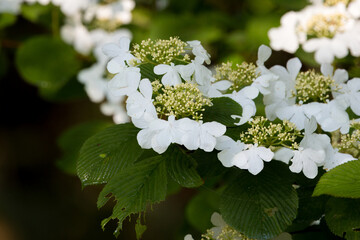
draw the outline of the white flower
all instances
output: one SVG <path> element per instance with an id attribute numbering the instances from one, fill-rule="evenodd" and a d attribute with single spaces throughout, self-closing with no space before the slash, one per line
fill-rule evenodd
<path id="1" fill-rule="evenodd" d="M 252 86 L 247 86 L 242 89 L 238 92 L 235 92 L 235 91 L 231 94 L 225 94 L 224 96 L 228 97 L 232 99 L 241 105 L 242 109 L 242 116 L 235 115 L 231 115 L 231 117 L 235 119 L 239 119 L 239 122 L 234 124 L 239 125 L 241 125 L 247 122 L 251 117 L 255 115 L 256 111 L 256 106 L 252 99 L 254 99 L 258 96 L 259 92 L 260 91 L 256 88 Z"/>
<path id="2" fill-rule="evenodd" d="M 122 37 L 119 41 L 119 44 L 110 43 L 103 46 L 103 50 L 105 54 L 106 55 L 111 58 L 112 58 L 109 62 L 107 68 L 110 73 L 116 73 L 122 70 L 121 69 L 121 68 L 126 66 L 125 62 L 129 65 L 130 60 L 132 60 L 136 58 L 130 53 L 129 49 L 130 43 L 130 39 L 126 37 Z"/>
<path id="3" fill-rule="evenodd" d="M 325 6 L 321 4 L 310 5 L 299 12 L 290 12 L 284 15 L 281 20 L 281 27 L 269 31 L 270 44 L 273 49 L 278 50 L 284 50 L 293 53 L 298 49 L 300 44 L 306 52 L 315 52 L 315 60 L 319 63 L 331 63 L 335 57 L 342 58 L 346 56 L 349 51 L 354 56 L 360 56 L 360 23 L 354 16 L 360 11 L 353 7 L 355 3 L 348 7 L 356 14 L 349 13 L 344 4 L 337 4 L 333 6 Z"/>
<path id="4" fill-rule="evenodd" d="M 359 116 L 360 114 L 360 78 L 353 78 L 352 80 L 348 80 L 346 84 L 341 84 L 341 89 L 337 92 L 339 93 L 334 93 L 335 97 L 336 100 L 345 101 L 346 105 L 346 106 L 350 106 L 351 110 L 357 115 Z"/>
<path id="5" fill-rule="evenodd" d="M 317 121 L 320 125 L 323 130 L 327 132 L 331 132 L 336 130 L 339 129 L 342 134 L 348 133 L 350 125 L 350 122 L 349 117 L 346 111 L 346 106 L 343 101 L 340 101 L 336 99 L 335 99 L 331 101 L 330 102 L 321 104 L 321 111 L 316 114 L 315 116 Z"/>
<path id="6" fill-rule="evenodd" d="M 348 8 L 349 13 L 353 15 L 355 19 L 360 17 L 360 0 L 354 0 L 349 3 Z"/>
<path id="7" fill-rule="evenodd" d="M 302 171 L 306 177 L 312 179 L 316 177 L 318 172 L 318 165 L 323 163 L 325 159 L 325 152 L 322 150 L 316 150 L 309 148 L 305 149 L 299 146 L 299 150 L 295 150 L 293 158 L 291 159 L 292 163 L 293 164 L 289 167 L 292 172 L 299 173 Z"/>
<path id="8" fill-rule="evenodd" d="M 238 153 L 234 156 L 233 161 L 234 166 L 238 167 L 241 169 L 248 169 L 248 171 L 254 175 L 256 175 L 261 172 L 262 168 L 263 170 L 264 165 L 263 161 L 270 162 L 275 154 L 269 149 L 264 147 L 258 147 L 257 145 L 247 144 L 245 150 Z"/>
<path id="9" fill-rule="evenodd" d="M 140 92 L 137 91 L 132 93 L 127 99 L 126 104 L 127 113 L 132 119 L 134 125 L 139 128 L 146 128 L 149 124 L 149 123 L 155 119 L 157 119 L 157 115 L 156 110 L 152 102 L 152 87 L 150 81 L 147 79 L 142 79 L 139 85 Z"/>
<path id="10" fill-rule="evenodd" d="M 295 27 L 298 21 L 298 14 L 292 11 L 291 11 L 282 16 L 280 23 L 281 23 L 281 27 L 277 28 L 272 28 L 268 33 L 270 40 L 270 46 L 275 50 L 282 50 L 286 51 L 290 53 L 295 53 L 299 46 L 299 40 L 297 36 L 296 27 Z"/>
<path id="11" fill-rule="evenodd" d="M 184 238 L 184 240 L 194 240 L 191 234 L 187 234 Z"/>
<path id="12" fill-rule="evenodd" d="M 170 115 L 167 121 L 162 119 L 156 119 L 150 122 L 149 126 L 143 129 L 138 133 L 137 138 L 139 144 L 142 148 L 147 149 L 151 148 L 155 151 L 160 154 L 165 152 L 171 143 L 179 143 L 181 138 L 184 133 L 183 128 L 184 130 L 183 124 L 188 124 L 186 119 L 175 120 L 175 117 L 172 115 Z"/>
<path id="13" fill-rule="evenodd" d="M 275 154 L 269 149 L 264 147 L 258 147 L 257 145 L 247 144 L 246 145 L 240 141 L 236 142 L 230 138 L 226 136 L 222 136 L 217 139 L 217 144 L 215 148 L 222 151 L 218 153 L 218 158 L 225 167 L 230 167 L 235 166 L 241 169 L 248 169 L 248 171 L 254 175 L 257 175 L 263 169 L 264 165 L 263 161 L 270 162 Z"/>
<path id="14" fill-rule="evenodd" d="M 182 83 L 181 78 L 179 74 L 180 68 L 183 66 L 181 65 L 176 65 L 175 67 L 174 63 L 169 64 L 171 65 L 160 64 L 154 67 L 154 73 L 158 75 L 163 75 L 161 81 L 163 85 L 164 85 L 174 86 Z"/>
<path id="15" fill-rule="evenodd" d="M 206 67 L 200 63 L 195 59 L 196 60 L 192 60 L 190 64 L 184 65 L 178 65 L 179 67 L 179 72 L 182 78 L 187 81 L 190 81 L 192 76 L 196 83 L 200 85 L 210 85 L 210 84 L 214 79 L 212 75 L 212 72 Z"/>
<path id="16" fill-rule="evenodd" d="M 109 116 L 113 116 L 113 120 L 116 124 L 120 124 L 125 123 L 130 121 L 129 115 L 128 117 L 124 104 L 123 106 L 123 104 L 125 96 L 123 96 L 119 101 L 115 102 L 110 102 L 112 101 L 102 103 L 100 107 L 101 112 L 105 115 Z"/>
<path id="17" fill-rule="evenodd" d="M 231 82 L 227 80 L 222 80 L 209 84 L 211 85 L 198 86 L 198 87 L 204 95 L 210 98 L 211 98 L 221 97 L 225 95 L 221 92 L 228 89 L 232 86 L 232 82 Z"/>
<path id="18" fill-rule="evenodd" d="M 330 139 L 327 135 L 323 134 L 316 134 L 314 133 L 317 127 L 316 119 L 312 116 L 311 119 L 305 123 L 305 135 L 301 142 L 298 150 L 293 150 L 285 148 L 278 150 L 275 154 L 274 159 L 282 161 L 288 164 L 290 160 L 293 164 L 289 167 L 292 172 L 299 173 L 302 171 L 306 177 L 312 179 L 316 177 L 318 172 L 318 166 L 322 166 L 325 162 L 326 156 L 326 150 L 331 146 Z"/>
<path id="19" fill-rule="evenodd" d="M 215 147 L 217 150 L 221 150 L 217 155 L 219 160 L 220 160 L 224 167 L 230 167 L 234 166 L 233 161 L 234 156 L 245 149 L 245 144 L 243 143 L 239 140 L 235 142 L 234 140 L 227 136 L 222 136 L 218 138 L 217 137 L 217 142 Z"/>
<path id="20" fill-rule="evenodd" d="M 0 3 L 0 13 L 7 13 L 18 14 L 20 11 L 20 5 L 21 7 L 22 0 L 1 0 Z"/>
<path id="21" fill-rule="evenodd" d="M 204 61 L 208 64 L 210 64 L 211 63 L 210 58 L 210 54 L 208 53 L 207 52 L 201 44 L 201 42 L 197 40 L 192 40 L 194 41 L 189 41 L 187 42 L 190 46 L 192 49 L 192 51 L 195 56 L 195 60 L 202 64 Z"/>
<path id="22" fill-rule="evenodd" d="M 141 78 L 140 69 L 135 67 L 123 67 L 121 71 L 117 74 L 109 81 L 108 85 L 110 93 L 111 94 L 115 96 L 121 96 L 125 95 L 129 96 L 130 95 L 137 90 Z"/>
<path id="23" fill-rule="evenodd" d="M 198 122 L 189 119 L 189 121 L 183 120 L 188 122 L 182 126 L 184 131 L 185 132 L 181 138 L 180 143 L 184 145 L 187 149 L 191 150 L 195 150 L 199 148 L 207 152 L 212 152 L 216 144 L 216 139 L 221 136 L 226 132 L 226 127 L 218 122 L 208 122 L 204 123 L 200 121 Z"/>
<path id="24" fill-rule="evenodd" d="M 300 130 L 304 129 L 304 123 L 313 116 L 317 116 L 322 110 L 322 106 L 324 105 L 316 102 L 315 102 L 307 104 L 279 107 L 276 111 L 276 115 L 282 120 L 288 120 L 296 125 L 296 127 Z"/>
<path id="25" fill-rule="evenodd" d="M 104 68 L 103 64 L 96 63 L 89 68 L 87 69 L 81 70 L 78 75 L 78 78 L 81 83 L 85 84 L 85 89 L 91 101 L 95 102 L 99 102 L 103 101 L 106 96 L 107 90 L 107 86 L 108 82 L 107 79 L 104 79 L 103 75 L 105 67 Z"/>
<path id="26" fill-rule="evenodd" d="M 326 171 L 328 171 L 340 165 L 349 161 L 356 160 L 352 155 L 338 152 L 338 149 L 333 149 L 331 146 L 327 148 L 326 155 L 325 163 L 323 167 Z"/>
<path id="27" fill-rule="evenodd" d="M 70 22 L 62 27 L 60 33 L 63 40 L 67 43 L 73 45 L 76 51 L 84 55 L 88 55 L 94 47 L 94 43 L 91 37 L 91 35 L 87 28 L 80 23 L 75 20 L 75 23 Z"/>

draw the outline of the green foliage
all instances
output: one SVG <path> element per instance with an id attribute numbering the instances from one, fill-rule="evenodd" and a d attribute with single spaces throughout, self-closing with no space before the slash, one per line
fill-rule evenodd
<path id="1" fill-rule="evenodd" d="M 127 124 L 121 124 L 110 127 L 98 133 L 87 140 L 82 147 L 80 151 L 80 156 L 77 165 L 77 173 L 81 181 L 84 186 L 89 185 L 105 183 L 107 182 L 121 170 L 135 162 L 141 155 L 143 151 L 137 143 L 136 136 L 139 130 L 129 123 Z"/>
<path id="2" fill-rule="evenodd" d="M 156 79 L 161 79 L 161 77 L 155 74 L 153 70 L 155 66 L 156 65 L 154 65 L 150 63 L 147 63 L 139 65 L 140 70 L 142 78 L 147 78 L 151 81 L 154 81 Z"/>
<path id="3" fill-rule="evenodd" d="M 241 172 L 236 179 L 234 179 L 224 191 L 221 198 L 220 209 L 223 217 L 227 224 L 239 231 L 249 238 L 262 239 L 269 239 L 278 235 L 288 226 L 292 223 L 296 216 L 298 205 L 298 198 L 296 192 L 291 183 L 291 178 L 286 170 L 286 166 L 281 163 L 273 163 L 268 165 L 262 172 L 255 176 L 246 171 Z"/>
<path id="4" fill-rule="evenodd" d="M 67 130 L 60 136 L 58 140 L 58 144 L 64 155 L 57 161 L 57 166 L 62 170 L 70 174 L 76 174 L 76 162 L 78 158 L 80 148 L 87 139 L 101 130 L 112 125 L 108 122 L 98 121 L 88 122 L 84 123 L 74 126 Z"/>
<path id="5" fill-rule="evenodd" d="M 351 161 L 336 167 L 323 175 L 317 185 L 314 191 L 313 195 L 318 196 L 322 194 L 326 194 L 331 195 L 337 197 L 360 198 L 360 161 L 356 160 L 355 161 Z"/>
<path id="6" fill-rule="evenodd" d="M 0 16 L 0 29 L 10 26 L 15 23 L 17 18 L 16 15 L 8 13 L 1 13 Z"/>
<path id="7" fill-rule="evenodd" d="M 67 83 L 71 78 L 71 77 L 76 75 L 80 67 L 79 61 L 77 61 L 75 51 L 59 39 L 43 36 L 37 36 L 39 37 L 34 37 L 28 40 L 17 50 L 16 59 L 16 63 L 18 70 L 23 78 L 29 83 L 38 87 L 42 91 L 49 93 L 53 93 L 57 91 Z"/>
<path id="8" fill-rule="evenodd" d="M 237 115 L 241 116 L 242 114 L 242 107 L 236 102 L 230 98 L 226 97 L 219 97 L 221 98 L 216 98 L 212 99 L 213 106 L 206 106 L 203 115 L 204 122 L 207 122 L 216 121 L 223 124 L 228 127 L 235 126 L 234 123 L 239 121 L 240 120 L 235 120 L 230 116 L 233 115 Z"/>
<path id="9" fill-rule="evenodd" d="M 360 199 L 332 198 L 326 203 L 325 219 L 328 226 L 332 232 L 338 236 L 343 237 L 349 240 L 353 240 L 360 239 Z"/>
<path id="10" fill-rule="evenodd" d="M 187 221 L 196 229 L 200 232 L 207 232 L 205 231 L 213 226 L 210 221 L 211 215 L 215 212 L 220 210 L 218 208 L 220 199 L 220 194 L 217 192 L 210 189 L 204 189 L 199 192 L 196 196 L 191 199 L 186 208 L 186 213 L 185 211 Z"/>
<path id="11" fill-rule="evenodd" d="M 174 181 L 175 181 L 182 186 L 189 188 L 198 187 L 203 184 L 203 181 L 196 171 L 196 161 L 177 145 L 175 145 L 168 149 L 165 156 L 167 159 L 166 165 L 168 174 L 172 177 Z"/>
<path id="12" fill-rule="evenodd" d="M 114 196 L 116 203 L 112 215 L 108 218 L 103 220 L 102 223 L 103 229 L 110 219 L 118 219 L 118 226 L 114 234 L 118 236 L 119 232 L 122 228 L 122 223 L 126 218 L 132 214 L 142 212 L 146 210 L 147 205 L 159 202 L 165 199 L 167 186 L 166 165 L 163 156 L 157 156 L 143 160 L 129 167 L 118 172 L 105 186 L 98 198 L 98 208 L 104 206 L 109 199 Z"/>
<path id="13" fill-rule="evenodd" d="M 46 20 L 48 25 L 50 21 L 48 20 L 51 20 L 51 5 L 33 4 L 30 5 L 22 4 L 21 8 L 21 12 L 22 16 L 32 22 L 38 22 L 45 23 Z"/>

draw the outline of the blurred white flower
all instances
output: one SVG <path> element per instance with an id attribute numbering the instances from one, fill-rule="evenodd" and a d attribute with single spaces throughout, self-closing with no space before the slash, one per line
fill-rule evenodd
<path id="1" fill-rule="evenodd" d="M 345 57 L 349 52 L 354 56 L 360 56 L 360 21 L 350 13 L 344 4 L 337 4 L 333 6 L 327 6 L 320 4 L 314 4 L 305 8 L 299 12 L 289 12 L 282 17 L 280 27 L 269 30 L 270 45 L 274 50 L 284 50 L 293 54 L 301 45 L 306 52 L 315 52 L 315 60 L 319 63 L 331 63 L 334 59 L 334 57 L 341 58 Z M 356 9 L 352 7 L 350 9 Z"/>
<path id="2" fill-rule="evenodd" d="M 20 11 L 21 4 L 23 0 L 1 0 L 0 3 L 0 13 L 7 13 L 18 14 Z"/>

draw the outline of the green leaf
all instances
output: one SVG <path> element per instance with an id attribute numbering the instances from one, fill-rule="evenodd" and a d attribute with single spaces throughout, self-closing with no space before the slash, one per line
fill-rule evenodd
<path id="1" fill-rule="evenodd" d="M 45 5 L 39 4 L 34 4 L 28 5 L 24 4 L 21 6 L 21 10 L 22 16 L 32 22 L 40 22 L 38 21 L 43 20 L 47 19 L 47 20 L 51 19 L 51 15 L 50 13 L 51 9 L 51 5 L 49 4 Z"/>
<path id="2" fill-rule="evenodd" d="M 136 222 L 135 227 L 136 236 L 137 240 L 141 239 L 141 238 L 143 234 L 146 230 L 147 228 L 145 224 L 144 226 L 141 222 L 141 217 L 139 216 Z"/>
<path id="3" fill-rule="evenodd" d="M 167 151 L 165 156 L 167 160 L 166 164 L 168 173 L 173 179 L 175 181 L 184 187 L 190 188 L 197 187 L 203 184 L 203 181 L 199 175 L 196 170 L 196 161 L 190 156 L 181 149 L 178 145 L 175 145 L 170 147 Z"/>
<path id="4" fill-rule="evenodd" d="M 236 102 L 230 98 L 226 97 L 222 97 L 220 98 L 216 98 L 212 99 L 212 101 L 213 105 L 209 107 L 205 107 L 205 111 L 203 112 L 203 116 L 204 122 L 207 122 L 216 121 L 225 125 L 228 127 L 235 126 L 234 123 L 239 121 L 240 120 L 235 120 L 230 116 L 233 115 L 237 115 L 241 116 L 242 114 L 242 107 Z"/>
<path id="5" fill-rule="evenodd" d="M 150 63 L 146 63 L 138 66 L 140 69 L 140 71 L 142 78 L 148 78 L 151 82 L 155 80 L 156 79 L 161 79 L 161 77 L 155 74 L 153 70 L 155 66 L 156 65 L 154 65 Z"/>
<path id="6" fill-rule="evenodd" d="M 39 36 L 27 40 L 18 50 L 16 56 L 16 65 L 21 75 L 27 82 L 40 88 L 42 91 L 55 92 L 67 83 L 71 78 L 71 77 L 76 75 L 80 67 L 80 63 L 76 58 L 76 54 L 74 50 L 59 39 L 56 39 L 45 36 Z"/>
<path id="7" fill-rule="evenodd" d="M 186 208 L 186 219 L 194 228 L 200 232 L 206 232 L 207 229 L 213 227 L 210 221 L 211 215 L 215 212 L 220 210 L 218 208 L 220 200 L 220 194 L 212 190 L 204 190 L 191 199 Z"/>
<path id="8" fill-rule="evenodd" d="M 58 144 L 64 155 L 57 161 L 57 166 L 64 171 L 70 174 L 76 174 L 76 162 L 78 158 L 80 148 L 87 139 L 101 130 L 112 125 L 108 122 L 98 121 L 94 121 L 92 122 L 88 122 L 84 123 L 74 126 L 67 130 L 60 136 L 58 140 Z"/>
<path id="9" fill-rule="evenodd" d="M 360 239 L 360 199 L 331 198 L 327 203 L 326 208 L 325 215 L 325 219 L 327 224 L 332 232 L 340 237 L 344 237 L 349 240 L 354 239 Z"/>
<path id="10" fill-rule="evenodd" d="M 13 14 L 7 13 L 1 13 L 0 16 L 0 29 L 7 27 L 15 23 L 17 18 L 17 16 Z"/>
<path id="11" fill-rule="evenodd" d="M 313 196 L 318 196 L 322 194 L 326 194 L 334 196 L 339 197 L 360 198 L 360 161 L 356 160 L 355 161 L 351 161 L 336 167 L 323 175 L 317 185 L 314 191 Z"/>
<path id="12" fill-rule="evenodd" d="M 202 150 L 199 149 L 189 155 L 196 160 L 198 165 L 197 169 L 199 173 L 202 178 L 207 179 L 210 177 L 213 177 L 218 176 L 222 174 L 228 170 L 221 164 L 221 163 L 217 157 L 217 152 L 213 151 L 214 152 L 206 152 Z"/>
<path id="13" fill-rule="evenodd" d="M 98 206 L 99 208 L 105 205 L 108 200 L 113 196 L 115 198 L 116 202 L 112 215 L 108 218 L 103 220 L 102 223 L 103 228 L 111 219 L 118 219 L 118 227 L 113 235 L 117 236 L 122 227 L 122 223 L 126 218 L 132 214 L 139 213 L 145 211 L 148 204 L 151 204 L 159 202 L 165 199 L 166 195 L 167 181 L 166 166 L 165 159 L 161 156 L 157 156 L 143 160 L 127 168 L 122 170 L 111 179 L 101 192 L 98 199 Z"/>
<path id="14" fill-rule="evenodd" d="M 133 164 L 141 155 L 143 151 L 137 142 L 136 137 L 139 130 L 130 123 L 125 124 L 121 124 L 110 127 L 98 133 L 87 140 L 82 147 L 77 165 L 77 173 L 81 181 L 84 186 L 89 185 L 105 183 L 109 181 L 116 173 L 128 166 Z"/>
<path id="15" fill-rule="evenodd" d="M 292 186 L 290 179 L 288 175 L 288 171 L 284 171 L 286 167 L 283 163 L 270 163 L 271 167 L 267 167 L 261 172 L 255 176 L 246 171 L 242 171 L 239 175 L 224 191 L 222 195 L 220 209 L 224 220 L 231 226 L 249 238 L 260 239 L 269 239 L 278 235 L 295 219 L 298 206 L 298 198 L 295 190 Z"/>

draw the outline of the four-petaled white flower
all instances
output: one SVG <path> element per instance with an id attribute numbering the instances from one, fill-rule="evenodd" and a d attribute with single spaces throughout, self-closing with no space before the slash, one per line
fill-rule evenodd
<path id="1" fill-rule="evenodd" d="M 282 161 L 288 164 L 290 160 L 293 164 L 289 167 L 292 172 L 299 173 L 302 171 L 306 177 L 312 179 L 316 177 L 318 173 L 318 167 L 324 165 L 326 157 L 326 151 L 330 146 L 331 148 L 330 139 L 327 135 L 323 134 L 316 134 L 314 133 L 317 127 L 317 123 L 315 117 L 311 117 L 311 119 L 305 123 L 305 135 L 300 144 L 298 150 L 293 150 L 286 148 L 282 148 L 276 152 L 274 158 L 278 160 Z"/>
<path id="2" fill-rule="evenodd" d="M 135 67 L 123 67 L 120 72 L 113 77 L 109 82 L 108 85 L 110 93 L 111 94 L 115 96 L 121 96 L 125 95 L 129 96 L 134 92 L 137 90 L 141 78 L 140 69 Z"/>
<path id="3" fill-rule="evenodd" d="M 222 151 L 218 153 L 218 158 L 225 167 L 230 167 L 235 166 L 241 169 L 246 169 L 255 176 L 260 173 L 264 166 L 264 161 L 268 162 L 272 160 L 275 154 L 268 148 L 251 144 L 245 144 L 238 140 L 237 142 L 226 136 L 218 137 L 216 149 Z"/>
<path id="4" fill-rule="evenodd" d="M 130 61 L 135 59 L 135 57 L 130 53 L 129 49 L 130 43 L 130 39 L 126 37 L 122 37 L 119 41 L 119 44 L 109 43 L 103 46 L 103 51 L 107 56 L 111 58 L 111 59 L 108 63 L 107 68 L 110 73 L 117 73 L 121 71 L 123 67 L 126 67 L 126 63 L 129 65 L 131 65 Z"/>
<path id="5" fill-rule="evenodd" d="M 175 86 L 176 85 L 181 84 L 182 81 L 180 75 L 180 70 L 182 66 L 183 65 L 174 65 L 174 63 L 169 64 L 171 65 L 161 64 L 160 64 L 154 67 L 154 73 L 158 75 L 163 75 L 161 81 L 163 85 Z"/>
<path id="6" fill-rule="evenodd" d="M 206 62 L 208 64 L 212 63 L 211 62 L 210 59 L 210 55 L 204 48 L 201 44 L 201 42 L 197 40 L 192 40 L 194 41 L 189 41 L 187 42 L 190 46 L 192 49 L 192 51 L 195 56 L 195 60 L 202 64 L 204 62 Z"/>
<path id="7" fill-rule="evenodd" d="M 157 119 L 157 115 L 156 110 L 153 104 L 152 95 L 152 87 L 150 81 L 147 79 L 142 79 L 139 85 L 140 92 L 136 91 L 131 94 L 126 101 L 126 105 L 127 113 L 132 119 L 134 125 L 139 128 L 146 128 L 152 120 Z"/>
<path id="8" fill-rule="evenodd" d="M 199 148 L 207 152 L 212 152 L 216 144 L 216 139 L 221 136 L 226 132 L 226 127 L 218 122 L 209 122 L 203 123 L 202 121 L 198 122 L 189 119 L 186 124 L 187 125 L 183 124 L 184 135 L 181 137 L 180 144 L 183 144 L 187 149 L 191 150 L 195 150 Z"/>

